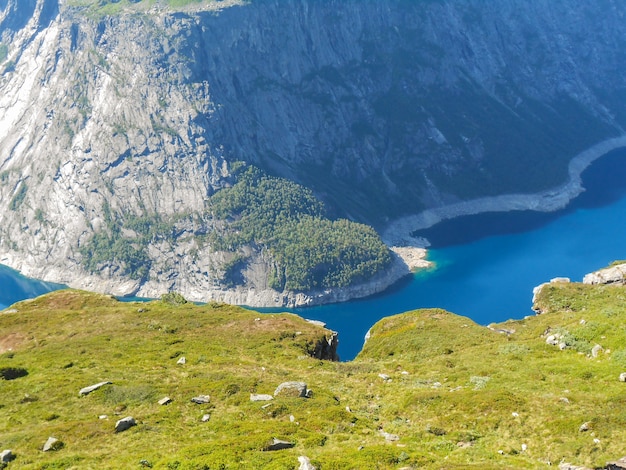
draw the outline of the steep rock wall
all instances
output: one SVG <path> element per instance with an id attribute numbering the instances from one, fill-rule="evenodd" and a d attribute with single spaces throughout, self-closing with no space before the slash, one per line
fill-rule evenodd
<path id="1" fill-rule="evenodd" d="M 121 14 L 101 17 L 53 0 L 3 0 L 0 11 L 0 261 L 34 276 L 100 291 L 156 295 L 172 288 L 195 300 L 221 299 L 260 304 L 298 304 L 345 297 L 344 293 L 307 295 L 275 292 L 267 287 L 268 259 L 252 247 L 244 285 L 232 290 L 220 284 L 228 256 L 197 240 L 214 228 L 202 215 L 207 197 L 230 182 L 230 163 L 241 159 L 309 186 L 338 213 L 382 227 L 395 218 L 452 202 L 515 191 L 537 191 L 557 185 L 567 177 L 567 163 L 575 154 L 602 139 L 623 135 L 626 80 L 620 69 L 626 58 L 625 3 L 616 0 L 503 2 L 253 1 L 215 10 L 215 3 L 174 12 L 158 7 L 127 6 Z M 187 216 L 174 227 L 175 237 L 150 241 L 150 273 L 140 279 L 130 278 L 112 264 L 96 276 L 83 270 L 80 248 L 116 217 L 122 222 L 145 215 Z M 395 267 L 370 284 L 354 289 L 362 295 L 385 287 L 403 271 Z"/>

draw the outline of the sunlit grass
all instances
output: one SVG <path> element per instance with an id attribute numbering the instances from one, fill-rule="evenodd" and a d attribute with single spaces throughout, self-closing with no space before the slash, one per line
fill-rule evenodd
<path id="1" fill-rule="evenodd" d="M 329 333 L 291 314 L 265 315 L 226 305 L 173 305 L 163 302 L 121 303 L 109 297 L 75 291 L 61 291 L 15 305 L 0 315 L 0 368 L 24 369 L 28 373 L 11 380 L 0 380 L 0 447 L 13 449 L 17 456 L 13 468 L 140 468 L 148 464 L 155 468 L 297 468 L 297 456 L 307 455 L 318 468 L 540 468 L 566 460 L 580 465 L 599 466 L 622 456 L 626 429 L 626 385 L 617 379 L 625 366 L 624 287 L 561 285 L 545 287 L 538 301 L 547 314 L 493 326 L 496 332 L 459 316 L 433 308 L 385 318 L 372 328 L 372 336 L 356 360 L 344 364 L 312 359 L 308 353 Z M 250 393 L 272 394 L 277 385 L 288 380 L 304 380 L 313 391 L 312 399 L 279 398 L 267 403 L 250 401 Z M 545 332 L 558 330 L 593 345 L 600 343 L 605 350 L 595 358 L 572 347 L 562 350 L 545 342 Z M 263 451 L 273 437 L 294 442 L 295 448 L 272 452 Z M 115 421 L 130 414 L 139 424 L 124 433 L 114 433 Z M 50 435 L 64 441 L 63 449 L 43 454 L 41 447 Z M 114 383 L 81 398 L 79 388 L 106 380 Z M 190 398 L 202 394 L 211 395 L 210 404 L 196 405 Z M 167 395 L 174 401 L 163 407 L 156 402 Z M 387 441 L 381 431 L 400 439 Z M 588 423 L 588 431 L 579 431 L 581 424 Z M 176 364 L 184 355 L 186 364 Z"/>

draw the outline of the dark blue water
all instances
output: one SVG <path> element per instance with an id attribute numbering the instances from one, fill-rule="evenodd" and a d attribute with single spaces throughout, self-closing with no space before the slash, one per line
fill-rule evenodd
<path id="1" fill-rule="evenodd" d="M 65 286 L 58 284 L 40 281 L 28 278 L 21 275 L 16 271 L 0 264 L 0 309 L 3 309 L 12 304 L 21 300 L 35 297 L 54 290 L 64 288 Z"/>
<path id="2" fill-rule="evenodd" d="M 616 259 L 626 259 L 626 151 L 622 150 L 607 154 L 583 173 L 583 181 L 587 191 L 561 212 L 547 214 L 530 212 L 491 213 L 459 218 L 441 223 L 431 229 L 418 233 L 433 242 L 433 249 L 429 251 L 429 259 L 436 263 L 436 268 L 410 276 L 382 294 L 351 302 L 291 311 L 307 318 L 325 321 L 329 327 L 340 333 L 339 354 L 343 360 L 352 359 L 361 348 L 367 329 L 382 317 L 422 307 L 440 307 L 471 318 L 478 323 L 487 324 L 530 315 L 533 287 L 554 277 L 566 276 L 580 282 L 584 274 L 605 266 Z M 6 269 L 0 270 L 0 304 L 6 305 L 23 298 L 35 296 L 52 288 L 49 284 L 27 280 Z"/>

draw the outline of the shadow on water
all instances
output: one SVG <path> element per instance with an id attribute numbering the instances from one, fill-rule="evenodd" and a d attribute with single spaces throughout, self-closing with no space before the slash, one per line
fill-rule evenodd
<path id="1" fill-rule="evenodd" d="M 59 284 L 46 282 L 33 279 L 23 276 L 16 271 L 0 264 L 0 308 L 4 308 L 16 302 L 29 298 L 33 298 L 53 290 L 65 288 L 66 286 Z"/>
<path id="2" fill-rule="evenodd" d="M 431 248 L 441 248 L 466 244 L 489 236 L 521 233 L 538 229 L 550 223 L 557 218 L 571 213 L 579 209 L 591 209 L 607 206 L 622 198 L 626 193 L 626 149 L 617 149 L 600 158 L 584 171 L 581 176 L 585 191 L 561 211 L 548 213 L 529 211 L 492 212 L 460 217 L 454 219 L 443 221 L 428 229 L 417 231 L 414 235 L 428 239 L 431 243 Z"/>

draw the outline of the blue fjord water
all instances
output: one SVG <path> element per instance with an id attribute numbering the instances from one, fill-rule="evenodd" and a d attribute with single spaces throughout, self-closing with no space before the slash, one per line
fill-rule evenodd
<path id="1" fill-rule="evenodd" d="M 547 214 L 528 211 L 503 213 L 489 213 L 456 218 L 419 233 L 434 243 L 428 257 L 436 264 L 436 268 L 415 273 L 381 294 L 345 303 L 289 310 L 306 318 L 324 321 L 328 327 L 340 333 L 339 354 L 343 360 L 351 359 L 361 350 L 366 332 L 380 318 L 413 309 L 428 307 L 439 307 L 470 318 L 481 325 L 532 315 L 531 304 L 533 287 L 554 277 L 567 276 L 579 282 L 585 273 L 604 267 L 614 259 L 626 259 L 626 150 L 619 150 L 602 157 L 583 173 L 583 182 L 587 190 L 562 211 Z M 27 279 L 7 268 L 0 267 L 0 309 L 20 299 L 33 297 L 60 286 Z"/>

